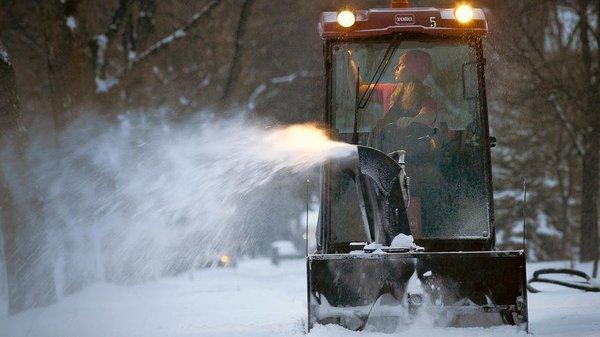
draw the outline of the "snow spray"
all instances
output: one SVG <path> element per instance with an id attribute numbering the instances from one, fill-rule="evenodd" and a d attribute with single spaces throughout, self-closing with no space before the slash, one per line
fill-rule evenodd
<path id="1" fill-rule="evenodd" d="M 263 235 L 260 231 L 264 221 L 275 221 L 285 207 L 271 207 L 273 203 L 286 202 L 295 198 L 288 188 L 296 182 L 282 183 L 288 177 L 298 176 L 298 186 L 301 190 L 308 171 L 317 172 L 315 168 L 327 158 L 347 156 L 356 147 L 328 139 L 325 131 L 312 124 L 270 127 L 243 117 L 219 118 L 204 114 L 186 120 L 152 117 L 137 112 L 121 115 L 115 123 L 99 117 L 80 117 L 54 138 L 56 143 L 50 146 L 45 139 L 32 139 L 27 154 L 29 171 L 25 173 L 26 179 L 18 179 L 11 167 L 11 149 L 4 149 L 0 166 L 7 182 L 15 182 L 10 188 L 19 196 L 36 191 L 43 202 L 35 227 L 46 232 L 48 248 L 46 255 L 54 267 L 58 292 L 99 280 L 128 284 L 186 271 L 209 256 L 234 246 L 234 241 Z M 281 188 L 277 191 L 267 188 L 275 179 Z M 298 213 L 302 212 L 303 199 L 298 197 Z M 264 214 L 263 218 L 256 220 L 256 214 Z M 261 189 L 269 193 L 254 193 Z"/>

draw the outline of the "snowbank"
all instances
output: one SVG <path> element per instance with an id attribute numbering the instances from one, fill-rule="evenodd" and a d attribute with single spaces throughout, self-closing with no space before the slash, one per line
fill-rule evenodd
<path id="1" fill-rule="evenodd" d="M 237 336 L 241 337 L 268 336 L 304 336 L 306 292 L 305 264 L 303 260 L 283 261 L 280 267 L 272 266 L 268 260 L 242 261 L 237 269 L 219 269 L 198 271 L 176 278 L 161 279 L 151 283 L 127 287 L 104 284 L 92 286 L 47 308 L 32 310 L 10 318 L 0 313 L 0 337 L 62 337 L 75 336 L 79 337 L 132 336 L 148 337 L 209 336 L 214 337 Z M 588 293 L 547 285 L 539 285 L 547 291 L 537 294 L 529 294 L 529 307 L 531 330 L 536 336 L 600 336 L 600 294 Z M 442 336 L 446 337 L 469 336 L 524 336 L 525 334 L 510 326 L 490 328 L 434 328 L 426 317 L 400 330 L 393 336 Z M 392 335 L 372 332 L 352 332 L 337 326 L 316 326 L 310 336 L 321 337 L 387 337 Z M 529 274 L 541 267 L 563 267 L 566 263 L 541 263 L 528 265 Z M 587 264 L 583 270 L 590 272 Z"/>

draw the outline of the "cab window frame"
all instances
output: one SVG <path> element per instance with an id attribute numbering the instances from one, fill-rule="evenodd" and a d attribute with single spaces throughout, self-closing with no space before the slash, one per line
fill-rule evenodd
<path id="1" fill-rule="evenodd" d="M 483 164 L 485 184 L 485 189 L 488 199 L 488 223 L 480 237 L 468 236 L 463 236 L 428 238 L 428 241 L 432 241 L 431 248 L 441 244 L 454 246 L 458 249 L 471 250 L 493 249 L 495 239 L 494 210 L 493 199 L 493 188 L 491 178 L 491 164 L 488 115 L 485 78 L 485 59 L 483 55 L 483 43 L 482 36 L 466 33 L 459 36 L 449 35 L 431 35 L 423 33 L 402 33 L 402 40 L 406 41 L 429 42 L 448 42 L 467 43 L 475 52 L 475 58 L 477 73 L 477 85 L 479 92 L 477 106 L 477 112 L 478 127 L 481 131 Z M 386 36 L 358 38 L 330 38 L 324 39 L 323 48 L 325 59 L 324 75 L 325 79 L 325 112 L 323 122 L 328 128 L 331 138 L 340 139 L 335 126 L 336 117 L 333 107 L 333 85 L 334 57 L 333 52 L 336 45 L 348 43 L 380 43 L 390 42 L 397 34 L 390 34 Z M 322 232 L 321 236 L 322 250 L 327 251 L 328 233 Z M 322 202 L 326 203 L 326 209 L 331 207 L 331 200 L 325 196 L 328 188 L 324 188 Z M 327 214 L 320 220 L 329 222 Z M 323 167 L 327 172 L 327 164 Z M 329 223 L 324 227 L 330 227 Z M 325 212 L 331 214 L 330 210 Z"/>

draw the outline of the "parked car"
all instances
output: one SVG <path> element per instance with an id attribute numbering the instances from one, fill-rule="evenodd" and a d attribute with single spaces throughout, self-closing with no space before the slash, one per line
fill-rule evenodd
<path id="1" fill-rule="evenodd" d="M 286 240 L 278 240 L 271 243 L 271 260 L 274 265 L 279 265 L 280 260 L 289 259 L 297 259 L 304 258 L 305 254 L 296 247 L 292 241 Z"/>
<path id="2" fill-rule="evenodd" d="M 202 256 L 198 257 L 195 264 L 197 269 L 206 268 L 213 268 L 217 267 L 228 268 L 233 268 L 237 267 L 237 258 L 232 254 L 223 252 L 218 254 L 209 254 Z"/>

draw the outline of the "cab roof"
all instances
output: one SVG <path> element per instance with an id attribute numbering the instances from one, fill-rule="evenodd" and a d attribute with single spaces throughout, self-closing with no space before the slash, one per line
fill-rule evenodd
<path id="1" fill-rule="evenodd" d="M 468 24 L 462 24 L 455 19 L 454 9 L 424 8 L 378 8 L 380 9 L 358 10 L 353 11 L 357 20 L 352 27 L 346 28 L 339 25 L 337 21 L 337 12 L 322 12 L 318 27 L 320 36 L 325 39 L 372 37 L 383 36 L 398 32 L 416 32 L 434 35 L 471 35 L 482 36 L 487 33 L 488 28 L 483 9 L 473 8 L 473 18 Z"/>

